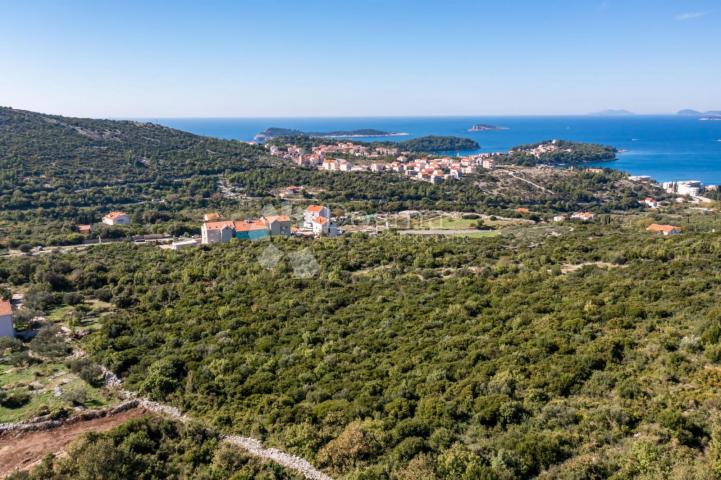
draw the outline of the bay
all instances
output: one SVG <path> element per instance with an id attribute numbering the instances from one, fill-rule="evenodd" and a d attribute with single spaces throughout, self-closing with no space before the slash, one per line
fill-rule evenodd
<path id="1" fill-rule="evenodd" d="M 505 151 L 517 145 L 553 139 L 560 139 L 611 145 L 623 150 L 616 161 L 603 163 L 603 166 L 619 169 L 634 175 L 647 175 L 659 181 L 696 179 L 708 184 L 721 184 L 721 122 L 700 121 L 696 118 L 680 116 L 630 116 L 624 117 L 570 116 L 522 117 L 479 116 L 475 117 L 352 117 L 318 118 L 149 118 L 144 120 L 203 135 L 251 142 L 256 134 L 270 127 L 292 128 L 304 131 L 328 131 L 366 129 L 370 128 L 390 132 L 405 132 L 407 136 L 373 138 L 354 138 L 360 141 L 390 141 L 395 142 L 427 135 L 452 135 L 475 139 L 481 146 L 479 151 L 447 152 L 453 154 Z M 501 130 L 474 132 L 467 131 L 472 125 L 481 123 L 505 128 Z"/>

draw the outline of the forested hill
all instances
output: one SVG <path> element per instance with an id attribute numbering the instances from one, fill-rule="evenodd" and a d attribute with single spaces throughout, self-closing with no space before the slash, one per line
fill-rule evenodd
<path id="1" fill-rule="evenodd" d="M 178 177 L 217 172 L 242 170 L 260 158 L 261 148 L 243 143 L 199 136 L 154 124 L 128 121 L 86 119 L 62 117 L 0 107 L 0 183 L 5 191 L 21 186 L 31 187 L 33 183 L 61 187 L 69 182 L 74 187 L 142 180 L 147 181 L 157 177 Z"/>

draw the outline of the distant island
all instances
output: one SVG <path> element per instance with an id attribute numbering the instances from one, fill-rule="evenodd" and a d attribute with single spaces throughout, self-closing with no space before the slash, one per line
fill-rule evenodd
<path id="1" fill-rule="evenodd" d="M 468 132 L 493 131 L 506 130 L 508 129 L 505 127 L 500 127 L 492 125 L 486 124 L 476 124 L 474 125 L 468 129 Z"/>
<path id="2" fill-rule="evenodd" d="M 708 114 L 703 116 L 698 119 L 701 121 L 721 121 L 721 114 L 713 113 L 712 114 Z"/>
<path id="3" fill-rule="evenodd" d="M 450 136 L 427 136 L 408 140 L 398 143 L 398 145 L 401 150 L 413 152 L 434 152 L 453 151 L 476 150 L 481 147 L 476 141 L 467 138 Z"/>
<path id="4" fill-rule="evenodd" d="M 591 114 L 591 115 L 596 116 L 632 116 L 636 114 L 627 110 L 619 109 L 609 109 L 605 110 Z"/>
<path id="5" fill-rule="evenodd" d="M 707 116 L 708 117 L 717 117 L 721 116 L 721 111 L 715 110 L 703 112 L 691 109 L 684 109 L 677 112 L 677 115 L 686 116 L 700 117 L 701 120 L 708 120 Z"/>
<path id="6" fill-rule="evenodd" d="M 393 132 L 389 132 L 373 129 L 342 130 L 325 132 L 305 132 L 300 130 L 294 129 L 271 127 L 256 135 L 255 138 L 259 142 L 278 137 L 303 136 L 321 138 L 335 138 L 344 137 L 348 138 L 367 137 L 379 137 L 402 136 L 408 135 L 407 133 Z"/>

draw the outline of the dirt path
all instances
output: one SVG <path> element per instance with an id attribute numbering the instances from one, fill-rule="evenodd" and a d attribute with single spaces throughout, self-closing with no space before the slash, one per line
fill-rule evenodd
<path id="1" fill-rule="evenodd" d="M 88 431 L 102 431 L 107 430 L 131 418 L 136 418 L 148 413 L 155 413 L 185 423 L 191 422 L 191 418 L 181 412 L 178 408 L 145 399 L 130 391 L 123 389 L 121 380 L 111 371 L 100 365 L 104 373 L 104 380 L 107 387 L 118 388 L 123 398 L 137 402 L 139 407 L 96 419 L 72 423 L 43 431 L 13 435 L 0 436 L 0 478 L 17 469 L 26 469 L 42 459 L 46 454 L 60 452 L 77 437 Z M 257 439 L 235 435 L 222 435 L 221 439 L 244 450 L 251 455 L 263 459 L 273 461 L 282 466 L 302 474 L 307 480 L 333 480 L 331 477 L 317 469 L 304 458 L 290 454 L 278 449 L 266 447 Z M 76 357 L 83 357 L 87 354 L 77 346 L 72 354 Z M 69 336 L 71 331 L 63 326 L 62 331 Z"/>
<path id="2" fill-rule="evenodd" d="M 99 432 L 108 430 L 128 420 L 141 417 L 147 414 L 146 409 L 136 408 L 113 415 L 90 420 L 72 423 L 48 430 L 0 435 L 0 479 L 16 470 L 26 470 L 43 459 L 49 453 L 57 454 L 63 452 L 68 445 L 80 436 L 89 431 Z"/>

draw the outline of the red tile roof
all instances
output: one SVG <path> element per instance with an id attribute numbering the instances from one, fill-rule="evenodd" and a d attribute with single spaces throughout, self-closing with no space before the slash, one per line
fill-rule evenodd
<path id="1" fill-rule="evenodd" d="M 328 222 L 328 219 L 325 217 L 315 217 L 313 220 L 314 223 L 317 223 L 322 225 Z"/>
<path id="2" fill-rule="evenodd" d="M 320 205 L 310 205 L 306 210 L 307 212 L 311 212 L 316 213 L 320 212 L 324 207 Z"/>
<path id="3" fill-rule="evenodd" d="M 267 230 L 267 224 L 262 220 L 256 220 L 254 221 L 238 221 L 234 222 L 236 232 L 242 232 L 258 230 Z"/>
<path id="4" fill-rule="evenodd" d="M 207 222 L 204 224 L 206 228 L 206 229 L 211 230 L 229 228 L 233 229 L 235 226 L 233 221 L 221 221 L 217 222 Z"/>
<path id="5" fill-rule="evenodd" d="M 0 316 L 12 315 L 12 306 L 10 302 L 6 300 L 0 300 Z"/>
<path id="6" fill-rule="evenodd" d="M 652 224 L 647 227 L 647 231 L 662 233 L 669 233 L 675 231 L 680 231 L 681 227 L 670 225 L 666 225 Z"/>
<path id="7" fill-rule="evenodd" d="M 115 211 L 111 212 L 106 215 L 102 218 L 115 219 L 121 216 L 126 216 L 128 215 L 124 212 L 118 211 Z"/>
<path id="8" fill-rule="evenodd" d="M 274 216 L 268 216 L 263 218 L 269 222 L 277 221 L 284 222 L 288 222 L 290 221 L 290 217 L 286 215 L 278 215 Z"/>

